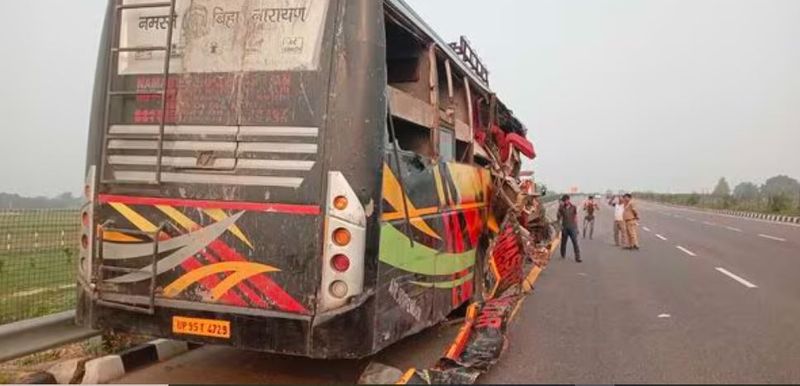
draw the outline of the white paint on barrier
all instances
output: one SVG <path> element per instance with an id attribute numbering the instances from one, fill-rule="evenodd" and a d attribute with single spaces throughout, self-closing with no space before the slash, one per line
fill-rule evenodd
<path id="1" fill-rule="evenodd" d="M 721 267 L 717 267 L 716 270 L 722 273 L 743 285 L 748 288 L 759 288 L 756 285 L 740 277 Z"/>

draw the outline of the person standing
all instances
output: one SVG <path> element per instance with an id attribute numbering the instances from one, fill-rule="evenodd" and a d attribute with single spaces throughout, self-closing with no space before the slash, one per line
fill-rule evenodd
<path id="1" fill-rule="evenodd" d="M 638 229 L 638 223 L 640 219 L 638 211 L 632 199 L 632 194 L 626 194 L 623 196 L 624 208 L 623 218 L 624 220 L 627 239 L 628 243 L 625 249 L 639 250 Z"/>
<path id="2" fill-rule="evenodd" d="M 575 261 L 581 264 L 580 250 L 578 242 L 578 233 L 579 233 L 577 220 L 578 212 L 577 208 L 571 203 L 569 194 L 561 197 L 561 203 L 558 210 L 557 219 L 561 222 L 562 230 L 562 236 L 560 250 L 562 259 L 566 258 L 567 243 L 567 239 L 571 239 L 575 256 Z"/>
<path id="3" fill-rule="evenodd" d="M 614 208 L 614 220 L 613 229 L 615 245 L 624 247 L 627 246 L 626 241 L 625 233 L 626 233 L 625 227 L 624 214 L 625 206 L 623 202 L 622 197 L 618 196 L 612 200 L 611 204 Z"/>
<path id="4" fill-rule="evenodd" d="M 589 196 L 588 200 L 583 203 L 583 211 L 585 212 L 583 224 L 583 237 L 585 240 L 587 233 L 587 227 L 589 231 L 589 236 L 590 240 L 593 239 L 594 226 L 595 222 L 595 213 L 599 210 L 599 206 L 595 200 L 594 201 L 594 196 Z"/>

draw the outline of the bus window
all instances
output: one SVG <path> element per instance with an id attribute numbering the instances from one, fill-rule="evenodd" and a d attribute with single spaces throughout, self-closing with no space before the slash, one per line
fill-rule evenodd
<path id="1" fill-rule="evenodd" d="M 401 119 L 393 118 L 397 140 L 401 150 L 409 151 L 427 158 L 432 158 L 434 149 L 431 140 L 430 129 Z"/>
<path id="2" fill-rule="evenodd" d="M 458 140 L 456 142 L 456 156 L 457 156 L 456 160 L 461 163 L 471 163 L 470 156 L 471 143 Z"/>
<path id="3" fill-rule="evenodd" d="M 453 132 L 442 127 L 439 131 L 439 136 L 438 150 L 440 161 L 446 162 L 450 162 L 455 160 L 455 137 Z"/>

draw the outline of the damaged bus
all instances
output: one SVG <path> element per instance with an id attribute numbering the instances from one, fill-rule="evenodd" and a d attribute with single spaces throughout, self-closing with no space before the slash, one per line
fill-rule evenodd
<path id="1" fill-rule="evenodd" d="M 448 45 L 401 0 L 109 0 L 98 63 L 89 136 L 78 277 L 78 323 L 95 328 L 316 358 L 359 358 L 375 353 L 390 344 L 442 321 L 452 310 L 482 295 L 487 271 L 480 252 L 499 222 L 491 209 L 503 206 L 493 200 L 496 181 L 516 178 L 522 156 L 533 157 L 533 146 L 525 139 L 526 129 L 489 89 L 488 72 L 465 39 Z"/>

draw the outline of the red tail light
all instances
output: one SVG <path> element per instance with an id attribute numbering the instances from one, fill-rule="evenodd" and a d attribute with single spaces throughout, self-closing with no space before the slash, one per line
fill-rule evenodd
<path id="1" fill-rule="evenodd" d="M 338 254 L 333 257 L 331 261 L 333 268 L 337 271 L 341 273 L 346 272 L 350 267 L 350 260 L 347 256 L 342 254 Z"/>

